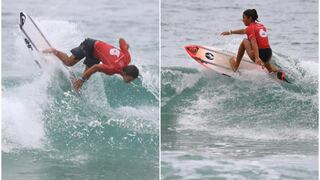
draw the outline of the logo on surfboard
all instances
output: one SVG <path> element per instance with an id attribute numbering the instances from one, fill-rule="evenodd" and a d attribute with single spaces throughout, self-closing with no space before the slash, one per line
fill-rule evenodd
<path id="1" fill-rule="evenodd" d="M 214 55 L 212 53 L 208 52 L 207 53 L 206 51 L 205 56 L 208 60 L 213 60 L 214 59 Z"/>

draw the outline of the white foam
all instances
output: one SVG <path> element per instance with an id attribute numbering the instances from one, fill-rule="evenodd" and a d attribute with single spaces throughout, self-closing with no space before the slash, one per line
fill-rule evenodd
<path id="1" fill-rule="evenodd" d="M 168 74 L 172 74 L 172 77 L 176 77 L 173 79 L 170 78 L 166 81 L 163 77 L 162 80 L 162 85 L 169 85 L 173 87 L 175 89 L 176 93 L 176 94 L 180 94 L 181 92 L 187 88 L 191 88 L 198 82 L 200 78 L 204 76 L 204 74 L 200 73 L 185 73 L 175 70 L 165 69 L 161 71 L 163 72 L 161 73 Z"/>
<path id="2" fill-rule="evenodd" d="M 43 119 L 45 115 L 44 112 L 50 102 L 47 92 L 47 89 L 51 82 L 51 80 L 57 69 L 62 67 L 62 64 L 51 56 L 46 56 L 46 58 L 35 56 L 38 60 L 47 61 L 48 65 L 40 69 L 34 62 L 34 58 L 26 47 L 20 33 L 17 33 L 17 37 L 15 44 L 13 56 L 8 59 L 4 59 L 5 69 L 3 79 L 12 78 L 21 81 L 21 83 L 12 87 L 3 87 L 2 106 L 2 141 L 3 139 L 2 148 L 3 150 L 8 152 L 14 149 L 27 148 L 42 148 L 46 142 L 46 138 Z M 44 34 L 48 35 L 50 42 L 63 50 L 67 49 L 74 45 L 75 39 L 80 39 L 74 24 L 63 21 L 51 21 L 43 20 L 38 23 Z M 11 62 L 7 64 L 6 62 Z"/>
<path id="3" fill-rule="evenodd" d="M 159 72 L 158 68 L 150 68 L 150 66 L 140 66 L 137 64 L 140 73 L 142 78 L 142 86 L 146 89 L 151 93 L 152 93 L 155 98 L 159 101 L 159 78 Z M 158 66 L 153 66 L 156 67 Z"/>
<path id="4" fill-rule="evenodd" d="M 300 178 L 313 177 L 317 175 L 318 165 L 317 158 L 313 156 L 299 155 L 291 154 L 293 155 L 271 155 L 257 158 L 243 159 L 234 159 L 221 155 L 208 154 L 203 152 L 194 152 L 172 151 L 162 151 L 162 167 L 165 169 L 170 167 L 171 172 L 162 171 L 164 177 L 180 176 L 184 179 L 208 179 L 212 178 L 235 179 L 247 179 L 250 177 L 255 177 L 261 179 L 280 179 L 285 176 Z"/>
<path id="5" fill-rule="evenodd" d="M 235 118 L 237 111 L 233 112 L 226 112 L 224 116 L 213 118 L 212 115 L 217 111 L 221 111 L 221 104 L 227 100 L 238 96 L 237 92 L 232 91 L 233 86 L 226 84 L 219 84 L 219 93 L 215 93 L 215 89 L 211 89 L 208 85 L 197 93 L 197 99 L 192 101 L 190 106 L 185 107 L 181 107 L 177 122 L 178 126 L 176 127 L 176 131 L 185 131 L 191 130 L 203 131 L 215 136 L 228 136 L 237 137 L 255 140 L 318 140 L 318 133 L 315 129 L 311 129 L 303 127 L 289 126 L 291 127 L 283 126 L 277 128 L 270 124 L 269 125 L 257 124 L 253 126 L 249 123 L 248 126 L 244 126 L 241 122 L 235 124 L 240 124 L 238 126 L 231 123 L 228 127 L 225 122 L 230 120 L 228 116 L 231 115 L 231 118 Z M 291 98 L 293 95 L 297 100 L 306 101 L 311 101 L 309 100 L 315 96 L 307 96 L 305 97 L 299 94 L 293 93 L 289 93 Z M 247 113 L 257 114 L 260 110 L 255 108 L 252 109 L 248 108 Z M 252 91 L 257 91 L 258 86 L 254 86 L 249 89 Z M 278 90 L 287 93 L 285 89 L 280 89 Z M 258 111 L 256 112 L 249 112 L 251 111 Z"/>
<path id="6" fill-rule="evenodd" d="M 115 122 L 121 127 L 124 127 L 142 133 L 142 132 L 149 133 L 158 133 L 159 125 L 159 113 L 158 108 L 157 106 L 151 107 L 153 106 L 139 106 L 135 107 L 123 106 L 112 110 L 114 111 L 114 116 L 113 118 L 108 120 L 108 123 Z"/>
<path id="7" fill-rule="evenodd" d="M 2 101 L 3 112 L 2 121 L 2 136 L 3 142 L 2 146 L 3 150 L 8 151 L 12 149 L 19 148 L 38 148 L 42 147 L 45 136 L 42 118 L 44 115 L 42 114 L 43 108 L 48 104 L 48 98 L 46 93 L 46 89 L 49 82 L 48 76 L 43 75 L 31 83 L 24 84 L 20 86 L 15 88 L 11 88 L 3 92 Z"/>
<path id="8" fill-rule="evenodd" d="M 316 131 L 304 128 L 285 128 L 283 127 L 279 129 L 275 128 L 270 128 L 266 127 L 260 128 L 252 128 L 224 127 L 226 128 L 219 127 L 219 133 L 212 131 L 211 130 L 211 135 L 225 136 L 229 136 L 239 138 L 244 138 L 252 140 L 257 140 L 255 141 L 262 140 L 266 141 L 273 140 L 288 140 L 292 141 L 297 140 L 317 140 L 318 138 L 318 134 Z"/>
<path id="9" fill-rule="evenodd" d="M 317 78 L 319 73 L 319 68 L 318 70 L 319 63 L 317 62 L 307 61 L 303 61 L 299 63 L 301 67 L 307 71 L 307 75 L 314 77 L 315 79 Z"/>

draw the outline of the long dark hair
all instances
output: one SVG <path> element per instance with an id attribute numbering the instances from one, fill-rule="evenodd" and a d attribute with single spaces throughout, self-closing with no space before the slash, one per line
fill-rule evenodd
<path id="1" fill-rule="evenodd" d="M 254 9 L 248 9 L 244 11 L 243 14 L 249 18 L 250 16 L 253 20 L 254 21 L 258 21 L 258 15 L 256 10 Z"/>

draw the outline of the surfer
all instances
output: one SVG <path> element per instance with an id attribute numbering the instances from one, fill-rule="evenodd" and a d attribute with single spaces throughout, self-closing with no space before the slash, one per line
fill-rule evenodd
<path id="1" fill-rule="evenodd" d="M 241 34 L 246 34 L 248 39 L 243 39 L 240 45 L 238 50 L 237 57 L 232 57 L 229 61 L 231 68 L 236 72 L 238 68 L 243 57 L 245 50 L 251 60 L 260 65 L 264 68 L 264 67 L 271 73 L 276 73 L 278 79 L 288 82 L 285 76 L 284 72 L 279 70 L 271 64 L 270 65 L 270 60 L 272 56 L 272 50 L 270 47 L 266 30 L 265 26 L 261 23 L 258 22 L 258 15 L 256 9 L 248 9 L 243 12 L 243 18 L 242 20 L 245 26 L 248 26 L 244 29 L 233 30 L 222 32 L 221 35 L 226 36 L 224 35 Z"/>
<path id="2" fill-rule="evenodd" d="M 58 50 L 54 48 L 50 48 L 44 51 L 44 53 L 52 53 L 56 56 L 67 66 L 73 66 L 85 57 L 83 64 L 87 65 L 81 77 L 77 79 L 73 82 L 75 89 L 79 90 L 85 81 L 89 79 L 91 75 L 97 72 L 102 72 L 108 75 L 112 75 L 117 74 L 121 75 L 125 83 L 129 83 L 138 77 L 139 73 L 138 68 L 134 65 L 129 65 L 131 59 L 129 51 L 129 44 L 122 38 L 119 39 L 119 45 L 120 49 L 116 48 L 109 44 L 102 41 L 87 38 L 77 47 L 71 50 L 72 55 L 70 57 L 65 53 Z"/>

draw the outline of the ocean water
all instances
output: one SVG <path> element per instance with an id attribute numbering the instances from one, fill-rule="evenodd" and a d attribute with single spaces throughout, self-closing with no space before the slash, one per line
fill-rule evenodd
<path id="1" fill-rule="evenodd" d="M 162 50 L 161 60 L 162 64 L 161 79 L 161 179 L 303 179 L 318 179 L 318 110 L 319 106 L 318 97 L 318 1 L 287 0 L 283 1 L 225 1 L 221 0 L 213 1 L 196 0 L 185 1 L 179 0 L 175 1 L 163 0 L 162 5 L 161 40 Z M 274 53 L 272 63 L 282 68 L 293 81 L 293 84 L 285 84 L 274 81 L 270 76 L 253 72 L 242 78 L 234 79 L 205 70 L 189 57 L 183 48 L 185 45 L 196 44 L 214 46 L 231 51 L 236 52 L 240 42 L 245 36 L 237 35 L 221 37 L 220 32 L 232 29 L 244 28 L 241 20 L 243 11 L 249 8 L 257 9 L 260 21 L 267 27 L 269 41 Z"/>
<path id="2" fill-rule="evenodd" d="M 99 179 L 158 179 L 159 163 L 159 134 L 159 81 L 158 34 L 159 30 L 158 7 L 158 1 L 139 0 L 135 1 L 111 1 L 107 0 L 81 1 L 46 1 L 34 0 L 30 1 L 4 0 L 2 4 L 2 179 Z M 24 11 L 34 18 L 53 46 L 69 54 L 71 49 L 77 46 L 87 37 L 99 39 L 118 46 L 118 40 L 121 36 L 126 39 L 130 45 L 130 50 L 133 64 L 137 65 L 140 69 L 142 77 L 135 81 L 133 85 L 127 85 L 117 76 L 106 76 L 102 74 L 95 74 L 84 84 L 81 97 L 73 92 L 69 81 L 59 68 L 53 63 L 52 67 L 47 67 L 46 71 L 39 69 L 34 62 L 25 45 L 18 27 L 20 11 Z M 76 75 L 80 75 L 85 67 L 81 62 L 71 69 Z"/>

